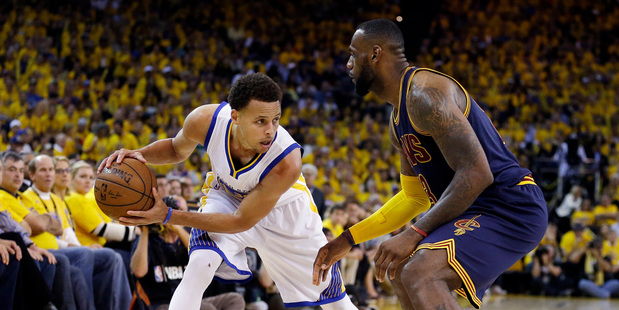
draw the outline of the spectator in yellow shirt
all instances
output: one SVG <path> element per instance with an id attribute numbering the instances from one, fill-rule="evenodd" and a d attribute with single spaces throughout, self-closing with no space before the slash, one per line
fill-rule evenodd
<path id="1" fill-rule="evenodd" d="M 111 151 L 115 149 L 114 146 L 110 144 L 109 127 L 104 123 L 100 123 L 95 126 L 95 133 L 89 133 L 86 137 L 84 141 L 83 146 L 82 159 L 97 162 L 107 156 Z"/>
<path id="2" fill-rule="evenodd" d="M 596 225 L 600 226 L 603 225 L 608 225 L 610 226 L 617 223 L 617 219 L 619 212 L 617 205 L 611 203 L 611 197 L 607 194 L 603 194 L 600 199 L 600 204 L 595 207 L 594 210 Z"/>
<path id="3" fill-rule="evenodd" d="M 348 221 L 348 213 L 346 212 L 346 208 L 343 204 L 339 204 L 332 207 L 327 218 L 323 222 L 323 228 L 327 228 L 332 232 L 335 237 L 339 236 L 344 230 L 344 225 L 346 225 Z"/>

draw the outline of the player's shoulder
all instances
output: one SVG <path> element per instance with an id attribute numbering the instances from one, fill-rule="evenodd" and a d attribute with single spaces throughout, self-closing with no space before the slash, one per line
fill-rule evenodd
<path id="1" fill-rule="evenodd" d="M 226 104 L 222 103 L 223 104 L 209 104 L 200 106 L 196 108 L 188 115 L 187 119 L 188 121 L 192 120 L 199 121 L 203 122 L 207 120 L 210 121 L 220 108 L 221 108 Z"/>
<path id="2" fill-rule="evenodd" d="M 447 89 L 451 87 L 457 86 L 454 81 L 445 74 L 441 72 L 430 69 L 422 68 L 416 71 L 413 79 L 413 83 L 414 87 L 421 88 L 429 87 L 434 88 L 445 88 Z"/>
<path id="3" fill-rule="evenodd" d="M 301 172 L 302 164 L 301 148 L 295 143 L 285 150 L 278 156 L 279 160 L 268 173 L 270 175 L 274 175 L 281 179 L 288 180 L 286 179 L 294 180 L 298 178 Z"/>

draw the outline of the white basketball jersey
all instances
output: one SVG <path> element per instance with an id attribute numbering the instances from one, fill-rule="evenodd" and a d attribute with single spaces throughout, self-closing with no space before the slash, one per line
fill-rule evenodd
<path id="1" fill-rule="evenodd" d="M 211 163 L 212 175 L 207 175 L 203 189 L 204 194 L 208 195 L 208 189 L 222 190 L 240 203 L 245 196 L 286 156 L 295 149 L 301 147 L 282 126 L 279 126 L 271 146 L 267 152 L 259 154 L 250 162 L 242 167 L 235 167 L 230 152 L 230 134 L 233 124 L 231 118 L 231 106 L 226 102 L 222 102 L 216 110 L 210 125 L 204 144 Z M 302 174 L 298 181 L 287 191 L 281 196 L 277 204 L 278 206 L 298 197 L 298 195 L 309 195 L 311 200 L 311 196 Z M 316 208 L 312 200 L 312 209 Z"/>

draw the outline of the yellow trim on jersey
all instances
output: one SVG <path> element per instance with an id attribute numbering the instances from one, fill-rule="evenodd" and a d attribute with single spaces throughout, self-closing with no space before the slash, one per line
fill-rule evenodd
<path id="1" fill-rule="evenodd" d="M 413 68 L 414 67 L 408 67 L 402 75 L 400 82 L 399 97 L 397 106 L 394 106 L 394 110 L 393 111 L 392 110 L 394 123 L 399 126 L 399 114 L 401 103 L 402 84 L 406 75 L 409 70 Z M 409 88 L 407 84 L 407 89 L 405 98 L 409 97 L 408 96 L 408 92 L 410 88 Z M 409 80 L 409 86 L 411 80 L 414 75 L 414 72 Z"/>
<path id="2" fill-rule="evenodd" d="M 525 176 L 522 181 L 517 184 L 517 186 L 530 184 L 531 185 L 537 185 L 534 180 L 531 176 Z"/>
<path id="3" fill-rule="evenodd" d="M 431 250 L 440 249 L 445 249 L 447 253 L 448 262 L 453 269 L 454 269 L 461 279 L 466 290 L 466 291 L 462 288 L 456 290 L 457 293 L 464 297 L 468 299 L 471 304 L 476 308 L 479 309 L 482 303 L 479 299 L 476 294 L 476 289 L 474 284 L 472 280 L 464 268 L 460 264 L 457 260 L 455 256 L 455 243 L 454 238 L 430 244 L 423 244 L 418 247 L 415 251 L 416 252 L 422 249 L 427 249 Z M 465 294 L 467 290 L 469 294 Z"/>
<path id="4" fill-rule="evenodd" d="M 454 78 L 444 73 L 428 68 L 417 68 L 412 74 L 409 83 L 413 80 L 414 75 L 420 70 L 433 72 L 448 78 L 455 82 L 463 91 L 465 95 L 466 99 L 466 105 L 464 115 L 467 119 L 469 115 L 471 107 L 471 100 L 469 95 L 465 88 Z M 410 117 L 410 113 L 408 113 L 409 120 L 414 129 L 420 133 L 424 135 L 429 136 L 429 134 L 419 129 L 414 123 Z"/>
<path id="5" fill-rule="evenodd" d="M 227 140 L 226 154 L 228 158 L 230 165 L 232 169 L 232 177 L 237 178 L 237 174 L 251 169 L 255 163 L 263 157 L 267 153 L 261 153 L 257 156 L 249 163 L 244 166 L 238 170 L 234 167 L 234 162 L 231 155 L 230 148 L 231 133 L 233 124 L 231 121 L 227 133 L 226 141 Z"/>
<path id="6" fill-rule="evenodd" d="M 294 189 L 304 191 L 308 196 L 310 200 L 310 207 L 312 211 L 318 214 L 317 206 L 315 204 L 312 197 L 311 193 L 308 188 L 305 182 L 303 175 L 302 174 L 292 187 Z"/>

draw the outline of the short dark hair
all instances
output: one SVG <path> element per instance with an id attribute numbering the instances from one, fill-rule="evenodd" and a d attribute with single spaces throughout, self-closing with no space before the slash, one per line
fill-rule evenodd
<path id="1" fill-rule="evenodd" d="M 372 43 L 384 42 L 391 50 L 404 49 L 404 40 L 403 35 L 400 29 L 393 21 L 386 19 L 375 19 L 362 23 L 356 28 L 363 31 L 364 39 Z"/>
<path id="2" fill-rule="evenodd" d="M 24 161 L 22 157 L 21 157 L 19 153 L 12 151 L 6 151 L 2 153 L 2 161 L 4 165 L 8 159 L 16 162 L 19 161 Z"/>
<path id="3" fill-rule="evenodd" d="M 279 85 L 266 75 L 261 73 L 253 73 L 240 77 L 232 86 L 228 98 L 231 108 L 238 111 L 246 107 L 252 99 L 267 102 L 271 102 L 280 101 L 282 97 L 282 93 Z"/>
<path id="4" fill-rule="evenodd" d="M 42 154 L 34 157 L 28 164 L 28 171 L 32 176 L 36 171 L 36 166 L 38 161 L 45 157 L 49 157 L 52 161 L 55 168 L 55 163 L 52 158 L 50 156 L 43 154 Z"/>

